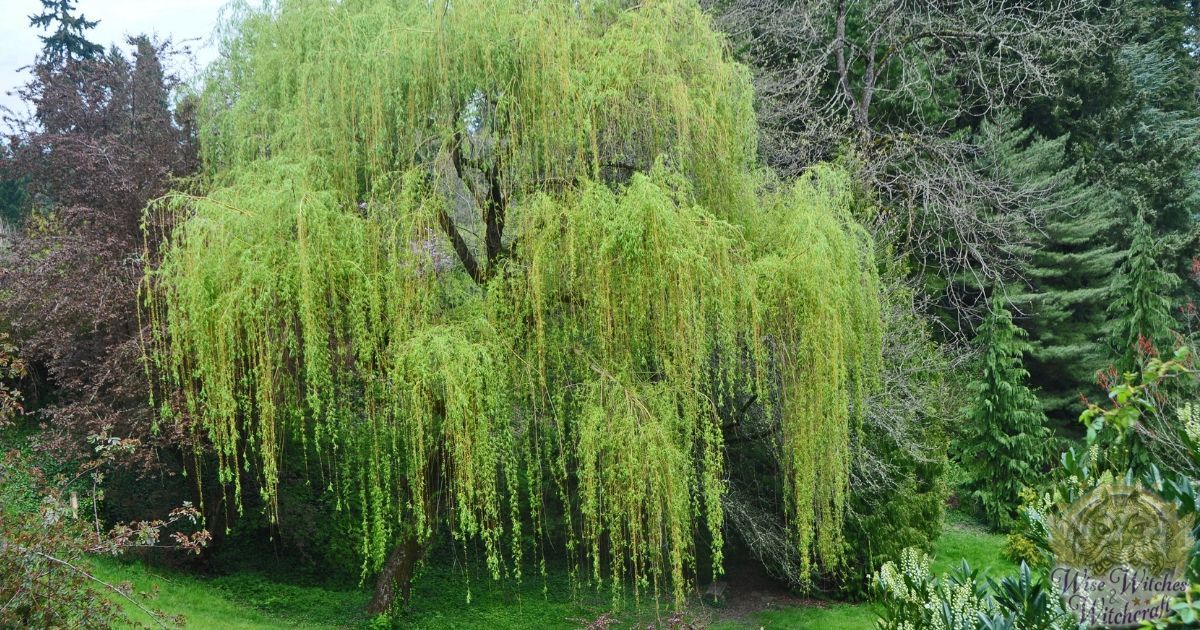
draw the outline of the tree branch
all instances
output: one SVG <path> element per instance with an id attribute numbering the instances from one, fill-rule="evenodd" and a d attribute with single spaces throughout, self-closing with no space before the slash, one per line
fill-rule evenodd
<path id="1" fill-rule="evenodd" d="M 110 591 L 119 595 L 136 606 L 145 613 L 156 623 L 163 628 L 167 627 L 161 620 L 160 615 L 142 605 L 142 604 L 115 586 L 96 577 L 92 574 L 78 567 L 71 563 L 37 550 L 29 550 L 34 554 L 67 567 L 81 575 L 104 586 Z"/>
<path id="2" fill-rule="evenodd" d="M 486 279 L 483 272 L 466 242 L 457 228 L 451 216 L 446 210 L 442 209 L 439 213 L 439 223 L 451 241 L 454 251 L 468 273 L 477 284 L 482 285 Z M 462 136 L 461 129 L 456 131 L 451 149 L 451 160 L 457 176 L 469 188 L 474 196 L 474 189 L 464 172 L 462 152 Z M 453 123 L 457 125 L 462 113 L 456 113 Z"/>
<path id="3" fill-rule="evenodd" d="M 850 86 L 849 79 L 849 70 L 846 60 L 845 49 L 847 45 L 846 32 L 847 8 L 845 0 L 841 0 L 838 4 L 836 23 L 836 36 L 835 45 L 838 75 L 841 88 L 852 109 L 857 111 L 858 107 L 857 101 Z"/>
<path id="4" fill-rule="evenodd" d="M 493 272 L 498 261 L 504 252 L 502 240 L 506 216 L 506 201 L 501 187 L 499 175 L 500 168 L 498 164 L 484 172 L 488 182 L 488 197 L 484 203 L 485 243 L 488 271 Z"/>
<path id="5" fill-rule="evenodd" d="M 476 283 L 482 285 L 485 279 L 471 250 L 457 229 L 450 215 L 444 209 L 439 212 L 439 223 L 451 241 L 456 254 L 468 273 Z"/>

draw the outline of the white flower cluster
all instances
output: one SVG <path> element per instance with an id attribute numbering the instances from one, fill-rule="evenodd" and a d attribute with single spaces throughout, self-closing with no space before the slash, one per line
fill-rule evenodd
<path id="1" fill-rule="evenodd" d="M 1187 402 L 1179 408 L 1177 412 L 1178 418 L 1183 427 L 1185 433 L 1191 442 L 1194 444 L 1200 443 L 1200 411 L 1193 406 L 1191 402 Z"/>
<path id="2" fill-rule="evenodd" d="M 878 625 L 879 630 L 982 630 L 993 627 L 997 621 L 1003 621 L 1003 626 L 1017 629 L 1074 630 L 1078 627 L 1077 619 L 1063 607 L 1062 592 L 1058 584 L 1038 585 L 1038 580 L 1022 581 L 1004 577 L 1000 585 L 967 569 L 937 578 L 931 574 L 929 557 L 919 549 L 909 548 L 903 551 L 898 562 L 886 562 L 875 576 L 877 590 L 875 594 L 881 609 Z M 1017 593 L 1015 602 L 1041 600 L 1042 607 L 1024 608 L 995 599 L 995 588 Z M 1051 595 L 1048 602 L 1041 595 L 1033 596 L 1043 587 L 1041 593 Z"/>
<path id="3" fill-rule="evenodd" d="M 925 601 L 928 595 L 924 588 L 919 587 L 929 583 L 932 577 L 929 568 L 929 558 L 918 548 L 912 547 L 903 549 L 898 566 L 892 562 L 887 562 L 879 570 L 879 581 L 884 590 L 891 596 L 899 600 L 911 603 L 920 603 Z"/>
<path id="4" fill-rule="evenodd" d="M 925 604 L 931 615 L 929 627 L 935 630 L 956 630 L 962 627 L 964 622 L 973 627 L 981 614 L 988 611 L 987 607 L 980 601 L 971 583 L 962 583 L 950 588 L 948 593 L 944 593 L 939 590 L 934 592 L 932 598 Z M 949 619 L 944 613 L 945 609 L 950 612 Z M 948 595 L 948 601 L 944 598 Z"/>
<path id="5" fill-rule="evenodd" d="M 979 599 L 979 595 L 972 582 L 955 583 L 947 580 L 936 580 L 930 570 L 930 558 L 918 548 L 907 548 L 902 551 L 898 563 L 890 562 L 884 564 L 876 576 L 885 598 L 901 604 L 902 611 L 883 626 L 895 630 L 916 630 L 961 628 L 965 622 L 968 627 L 973 627 L 980 613 L 988 610 L 986 604 Z"/>

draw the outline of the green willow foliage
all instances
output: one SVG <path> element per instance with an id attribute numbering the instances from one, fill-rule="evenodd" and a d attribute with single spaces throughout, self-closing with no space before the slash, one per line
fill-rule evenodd
<path id="1" fill-rule="evenodd" d="M 853 222 L 851 180 L 841 171 L 823 167 L 786 186 L 758 168 L 749 77 L 692 2 L 653 0 L 641 3 L 466 0 L 451 3 L 300 0 L 236 18 L 203 94 L 204 196 L 175 194 L 151 212 L 172 229 L 161 267 L 147 276 L 146 311 L 153 327 L 148 358 L 167 388 L 181 392 L 162 413 L 189 413 L 219 454 L 219 475 L 240 505 L 242 473 L 256 474 L 265 500 L 274 505 L 281 468 L 304 466 L 362 519 L 364 572 L 378 570 L 396 540 L 428 541 L 440 527 L 463 545 L 479 543 L 493 576 L 519 576 L 532 549 L 544 571 L 545 538 L 566 539 L 566 556 L 596 582 L 634 577 L 635 585 L 682 600 L 703 540 L 719 574 L 723 541 L 724 425 L 737 419 L 722 410 L 755 401 L 782 426 L 789 523 L 806 560 L 836 565 L 850 468 L 850 438 L 880 362 L 878 284 L 869 237 Z M 487 205 L 463 202 L 463 189 L 488 173 L 503 202 L 503 248 L 477 275 L 466 271 L 448 226 L 482 262 Z M 301 442 L 307 461 L 280 461 L 285 441 Z"/>

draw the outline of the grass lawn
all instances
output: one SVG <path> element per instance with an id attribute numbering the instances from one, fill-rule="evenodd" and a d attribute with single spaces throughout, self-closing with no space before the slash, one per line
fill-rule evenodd
<path id="1" fill-rule="evenodd" d="M 1015 575 L 1019 568 L 1003 555 L 1005 536 L 988 533 L 981 525 L 958 513 L 949 513 L 941 536 L 935 545 L 934 554 L 931 570 L 936 575 L 947 573 L 959 567 L 964 558 L 972 568 L 987 568 L 989 575 L 997 578 L 1007 575 Z"/>
<path id="2" fill-rule="evenodd" d="M 876 615 L 869 604 L 832 603 L 825 607 L 792 607 L 758 613 L 751 619 L 720 621 L 712 625 L 712 630 L 743 630 L 748 628 L 779 629 L 869 629 L 875 626 Z"/>
<path id="3" fill-rule="evenodd" d="M 92 561 L 97 577 L 110 583 L 131 582 L 137 592 L 148 592 L 157 587 L 158 594 L 149 604 L 171 615 L 183 615 L 189 628 L 249 629 L 268 628 L 362 628 L 371 625 L 363 609 L 369 597 L 367 590 L 348 585 L 338 587 L 290 582 L 258 572 L 239 572 L 223 576 L 205 577 L 101 558 Z M 414 587 L 411 608 L 399 619 L 400 627 L 484 629 L 523 628 L 578 628 L 601 616 L 611 606 L 608 593 L 585 592 L 572 597 L 566 577 L 528 577 L 519 585 L 497 583 L 478 575 L 466 581 L 461 570 L 434 565 L 422 574 Z M 721 619 L 719 610 L 707 609 L 697 612 L 695 619 L 708 621 L 714 630 L 765 628 L 854 630 L 874 627 L 875 615 L 870 605 L 831 602 L 827 605 L 782 608 L 755 613 L 749 618 Z M 940 574 L 953 569 L 965 558 L 974 567 L 987 567 L 990 575 L 997 576 L 1015 572 L 1017 568 L 1002 556 L 1003 537 L 991 534 L 962 516 L 952 515 L 935 548 L 933 570 Z M 659 616 L 652 606 L 643 606 L 638 614 L 624 614 L 616 627 L 644 627 L 669 614 L 665 607 Z M 129 603 L 126 607 L 139 622 L 150 620 Z"/>
<path id="4" fill-rule="evenodd" d="M 362 609 L 367 600 L 366 594 L 354 591 L 331 591 L 316 587 L 302 587 L 270 582 L 253 575 L 239 575 L 207 579 L 184 573 L 149 568 L 140 563 L 124 563 L 108 558 L 97 558 L 92 561 L 95 577 L 110 583 L 130 582 L 137 593 L 158 592 L 146 604 L 170 615 L 184 615 L 188 628 L 255 629 L 278 628 L 332 628 L 365 624 L 366 619 Z M 151 623 L 150 618 L 130 602 L 117 598 L 136 622 Z"/>

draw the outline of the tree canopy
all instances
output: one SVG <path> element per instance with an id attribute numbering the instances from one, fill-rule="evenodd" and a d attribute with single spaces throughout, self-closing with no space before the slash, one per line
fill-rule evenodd
<path id="1" fill-rule="evenodd" d="M 720 573 L 723 542 L 724 436 L 752 406 L 780 422 L 786 516 L 805 563 L 837 564 L 851 462 L 851 438 L 880 361 L 880 318 L 873 244 L 854 219 L 860 205 L 846 173 L 822 166 L 787 184 L 759 165 L 749 73 L 729 57 L 726 43 L 695 4 L 683 1 L 534 3 L 517 0 L 421 3 L 297 0 L 234 18 L 201 99 L 200 134 L 206 169 L 197 187 L 170 196 L 152 211 L 169 230 L 161 267 L 147 274 L 145 313 L 154 326 L 149 359 L 169 392 L 157 402 L 165 416 L 191 418 L 219 455 L 219 476 L 240 503 L 243 470 L 253 470 L 264 498 L 273 505 L 282 468 L 306 468 L 361 520 L 364 572 L 378 571 L 397 542 L 423 544 L 441 530 L 460 542 L 478 541 L 494 576 L 521 574 L 534 539 L 565 535 L 565 553 L 587 578 L 633 582 L 679 601 L 702 556 Z M 302 444 L 303 460 L 283 457 L 288 443 Z"/>
<path id="2" fill-rule="evenodd" d="M 56 66 L 72 61 L 95 59 L 104 53 L 104 47 L 87 39 L 85 32 L 97 26 L 99 21 L 89 20 L 82 14 L 76 14 L 76 3 L 72 0 L 41 0 L 42 13 L 29 16 L 31 26 L 43 29 L 55 29 L 49 35 L 39 36 L 43 43 L 43 62 Z"/>

